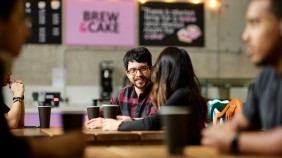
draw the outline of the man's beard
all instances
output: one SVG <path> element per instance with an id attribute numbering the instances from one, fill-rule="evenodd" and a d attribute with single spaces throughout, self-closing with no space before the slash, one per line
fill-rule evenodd
<path id="1" fill-rule="evenodd" d="M 279 42 L 279 44 L 276 45 L 276 47 L 272 47 L 272 48 L 267 54 L 260 62 L 254 64 L 257 66 L 269 66 L 267 65 L 275 66 L 281 62 L 282 54 L 282 47 Z"/>
<path id="2" fill-rule="evenodd" d="M 271 54 L 267 56 L 259 62 L 254 64 L 259 67 L 269 66 L 270 65 L 274 66 L 278 63 L 276 62 L 279 62 L 281 57 L 282 57 L 279 53 L 278 55 L 279 52 L 278 51 L 276 52 L 271 52 Z"/>
<path id="3" fill-rule="evenodd" d="M 150 81 L 149 78 L 144 77 L 140 77 L 136 79 L 134 79 L 134 81 L 133 85 L 139 89 L 144 90 L 146 88 Z M 139 79 L 144 80 L 145 83 L 143 84 L 145 85 L 139 86 L 135 83 L 139 80 L 141 80 Z"/>

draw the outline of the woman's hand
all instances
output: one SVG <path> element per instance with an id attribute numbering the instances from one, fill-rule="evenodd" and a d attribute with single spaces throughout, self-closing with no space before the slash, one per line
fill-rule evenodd
<path id="1" fill-rule="evenodd" d="M 132 121 L 131 117 L 127 116 L 117 116 L 117 120 L 118 120 L 123 122 Z"/>
<path id="2" fill-rule="evenodd" d="M 10 86 L 11 86 L 11 90 L 13 94 L 14 97 L 23 97 L 25 89 L 24 86 L 23 82 L 20 80 L 14 80 L 16 81 L 12 82 Z"/>

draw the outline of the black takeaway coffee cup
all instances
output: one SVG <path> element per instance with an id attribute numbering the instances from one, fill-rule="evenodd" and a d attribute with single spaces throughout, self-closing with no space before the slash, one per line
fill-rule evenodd
<path id="1" fill-rule="evenodd" d="M 50 122 L 51 110 L 51 106 L 38 106 L 39 118 L 40 124 L 40 128 L 50 128 Z"/>
<path id="2" fill-rule="evenodd" d="M 87 112 L 88 118 L 89 120 L 94 118 L 98 118 L 99 116 L 99 109 L 101 109 L 97 106 L 87 106 Z"/>
<path id="3" fill-rule="evenodd" d="M 102 105 L 104 118 L 109 118 L 116 119 L 118 112 L 118 105 L 104 104 Z"/>
<path id="4" fill-rule="evenodd" d="M 188 141 L 188 133 L 189 133 L 188 129 L 190 121 L 189 117 L 191 112 L 190 113 L 191 109 L 186 106 L 163 106 L 160 110 L 160 111 L 162 122 L 165 128 L 165 140 L 167 148 L 168 154 L 171 155 L 183 155 L 183 152 L 184 148 Z"/>

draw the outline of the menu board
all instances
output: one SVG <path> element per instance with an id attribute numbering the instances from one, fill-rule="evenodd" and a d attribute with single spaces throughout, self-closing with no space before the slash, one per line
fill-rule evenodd
<path id="1" fill-rule="evenodd" d="M 30 29 L 31 27 L 31 36 L 28 40 L 27 43 L 36 44 L 61 44 L 62 42 L 62 34 L 61 25 L 62 19 L 61 21 L 62 1 L 60 0 L 25 0 L 25 11 L 27 16 L 31 18 Z"/>
<path id="2" fill-rule="evenodd" d="M 158 46 L 167 46 L 171 45 L 178 46 L 189 46 L 200 47 L 204 46 L 204 4 L 180 3 L 151 2 L 147 2 L 143 4 L 139 4 L 139 45 Z"/>

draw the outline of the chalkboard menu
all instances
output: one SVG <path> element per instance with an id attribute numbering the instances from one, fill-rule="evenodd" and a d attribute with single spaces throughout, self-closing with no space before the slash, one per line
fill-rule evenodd
<path id="1" fill-rule="evenodd" d="M 27 43 L 36 44 L 61 44 L 62 42 L 61 18 L 62 5 L 62 1 L 60 0 L 25 0 L 25 9 L 26 15 L 30 17 L 31 21 L 30 25 L 32 34 L 30 38 L 28 39 Z"/>
<path id="2" fill-rule="evenodd" d="M 170 45 L 179 46 L 189 46 L 200 47 L 204 46 L 204 4 L 180 3 L 151 2 L 147 2 L 144 4 L 139 4 L 139 45 L 158 46 L 172 46 Z"/>

